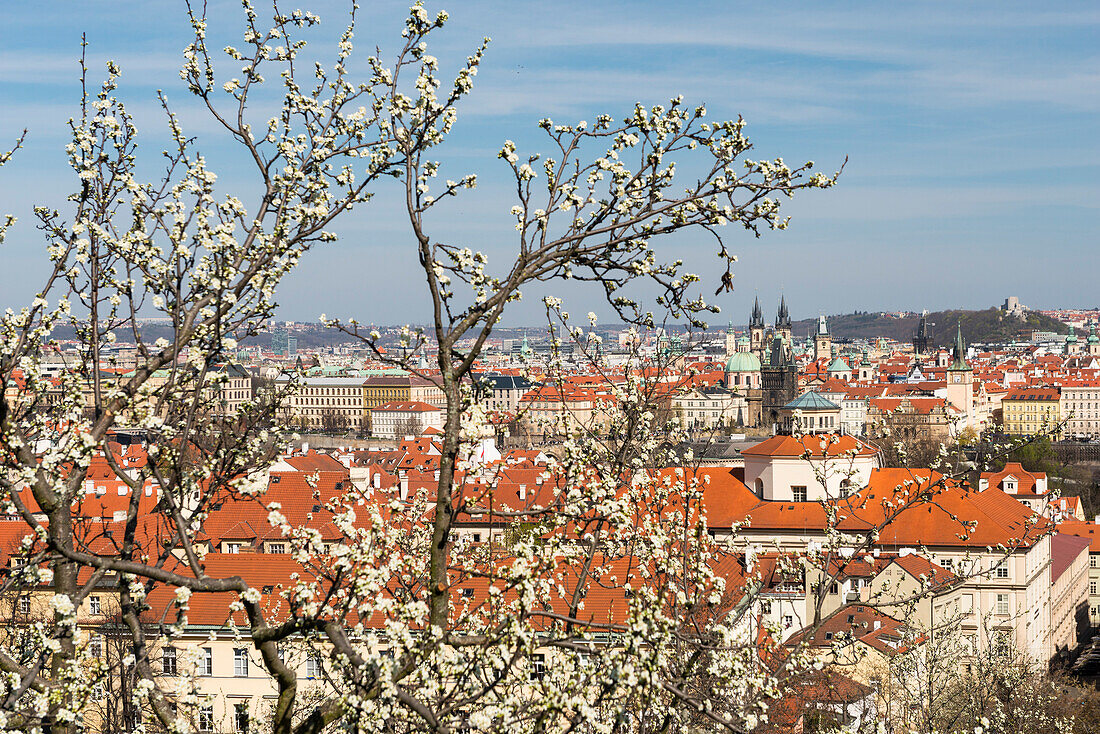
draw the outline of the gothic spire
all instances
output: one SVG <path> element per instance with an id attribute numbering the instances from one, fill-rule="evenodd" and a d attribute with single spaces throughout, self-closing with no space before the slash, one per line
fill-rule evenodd
<path id="1" fill-rule="evenodd" d="M 764 328 L 764 323 L 762 311 L 759 303 L 759 299 L 757 295 L 754 305 L 750 321 L 750 328 Z"/>
<path id="2" fill-rule="evenodd" d="M 791 329 L 791 324 L 788 309 L 785 300 L 785 296 L 781 296 L 781 299 L 776 319 L 776 328 L 783 329 Z"/>
<path id="3" fill-rule="evenodd" d="M 957 334 L 953 350 L 953 361 L 950 367 L 951 370 L 968 370 L 969 368 L 965 360 L 965 354 L 966 352 L 961 331 L 961 320 L 957 327 Z"/>

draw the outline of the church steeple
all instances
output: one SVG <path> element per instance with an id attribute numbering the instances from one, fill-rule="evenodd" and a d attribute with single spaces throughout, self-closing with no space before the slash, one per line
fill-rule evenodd
<path id="1" fill-rule="evenodd" d="M 791 323 L 787 306 L 785 302 L 785 296 L 781 296 L 781 300 L 779 306 L 775 323 L 776 329 L 783 330 L 791 330 Z"/>
<path id="2" fill-rule="evenodd" d="M 926 321 L 927 312 L 925 309 L 921 314 L 916 333 L 913 342 L 914 351 L 917 356 L 926 355 L 932 345 L 931 335 Z"/>
<path id="3" fill-rule="evenodd" d="M 755 300 L 754 306 L 750 320 L 750 328 L 764 328 L 764 321 L 761 307 L 760 307 L 758 295 Z"/>
<path id="4" fill-rule="evenodd" d="M 814 336 L 814 357 L 815 361 L 820 359 L 831 360 L 833 356 L 831 342 L 831 336 L 829 333 L 826 319 L 824 315 L 820 315 L 817 328 L 817 332 Z"/>
<path id="5" fill-rule="evenodd" d="M 961 331 L 961 322 L 959 322 L 957 328 L 957 334 L 952 352 L 953 360 L 948 369 L 952 371 L 963 371 L 971 369 L 965 359 L 966 352 Z"/>

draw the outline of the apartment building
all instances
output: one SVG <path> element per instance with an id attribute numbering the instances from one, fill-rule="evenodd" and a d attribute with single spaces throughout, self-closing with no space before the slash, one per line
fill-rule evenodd
<path id="1" fill-rule="evenodd" d="M 1056 429 L 1061 415 L 1061 400 L 1059 388 L 1023 388 L 1009 391 L 1001 400 L 1004 432 L 1010 435 L 1027 436 Z"/>
<path id="2" fill-rule="evenodd" d="M 305 377 L 299 379 L 283 407 L 283 417 L 289 424 L 305 428 L 332 430 L 350 430 L 359 431 L 365 428 L 363 378 L 357 377 Z M 287 377 L 276 381 L 278 387 L 286 387 L 290 381 Z"/>
<path id="3" fill-rule="evenodd" d="M 1061 401 L 1060 408 L 1060 416 L 1065 420 L 1064 435 L 1075 438 L 1100 438 L 1100 382 L 1092 380 L 1084 381 L 1065 380 L 1060 386 Z"/>

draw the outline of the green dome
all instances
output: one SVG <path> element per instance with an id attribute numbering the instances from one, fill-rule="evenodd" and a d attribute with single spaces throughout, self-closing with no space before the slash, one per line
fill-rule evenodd
<path id="1" fill-rule="evenodd" d="M 1065 341 L 1068 343 L 1077 343 L 1077 338 L 1075 332 L 1071 330 Z"/>
<path id="2" fill-rule="evenodd" d="M 827 369 L 828 372 L 846 372 L 850 371 L 851 367 L 838 356 L 831 365 Z"/>
<path id="3" fill-rule="evenodd" d="M 757 356 L 751 352 L 737 352 L 730 356 L 725 369 L 726 373 L 745 372 L 757 372 L 761 370 L 761 365 Z"/>

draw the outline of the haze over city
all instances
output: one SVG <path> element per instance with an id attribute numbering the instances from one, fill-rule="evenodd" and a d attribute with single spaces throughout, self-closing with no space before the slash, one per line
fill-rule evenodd
<path id="1" fill-rule="evenodd" d="M 1095 305 L 1094 274 L 1100 267 L 1095 235 L 1100 223 L 1095 134 L 1100 103 L 1100 69 L 1095 51 L 1100 11 L 1093 3 L 939 3 L 752 6 L 710 2 L 682 5 L 656 2 L 561 3 L 466 2 L 450 8 L 452 24 L 435 49 L 445 77 L 485 34 L 493 39 L 473 92 L 461 105 L 453 136 L 438 154 L 448 176 L 477 172 L 480 187 L 436 216 L 448 237 L 508 265 L 515 244 L 507 170 L 495 156 L 504 139 L 514 139 L 522 152 L 543 146 L 534 122 L 591 120 L 601 111 L 622 117 L 636 101 L 656 105 L 679 93 L 690 103 L 705 102 L 714 118 L 743 116 L 757 156 L 813 161 L 828 172 L 849 161 L 836 189 L 790 202 L 791 229 L 759 239 L 731 234 L 731 249 L 739 255 L 734 292 L 716 300 L 728 314 L 746 314 L 756 293 L 772 304 L 782 291 L 792 297 L 798 319 L 862 309 L 987 308 L 1013 292 L 1029 305 L 1052 308 Z M 109 14 L 96 4 L 57 1 L 26 12 L 16 3 L 0 8 L 6 34 L 0 69 L 5 104 L 0 113 L 0 135 L 12 140 L 24 126 L 30 129 L 27 145 L 2 182 L 6 203 L 23 221 L 8 236 L 0 282 L 3 306 L 16 306 L 34 295 L 28 272 L 41 272 L 41 240 L 31 228 L 31 204 L 59 201 L 75 184 L 64 163 L 65 119 L 77 113 L 79 37 L 87 32 L 90 76 L 98 82 L 108 58 L 122 65 L 121 94 L 135 115 L 146 153 L 167 140 L 154 90 L 163 89 L 216 171 L 223 191 L 247 191 L 240 159 L 188 97 L 176 72 L 189 29 L 173 3 L 115 2 Z M 311 321 L 323 312 L 387 323 L 427 318 L 402 296 L 419 282 L 397 188 L 381 186 L 377 201 L 339 225 L 340 242 L 313 251 L 279 290 L 280 318 Z M 360 11 L 359 36 L 391 49 L 408 3 L 366 3 Z M 213 44 L 220 48 L 237 28 L 238 2 L 208 2 Z M 343 3 L 327 0 L 313 4 L 325 25 L 312 37 L 332 42 L 347 13 Z M 677 243 L 687 263 L 707 276 L 711 243 L 694 234 Z M 532 291 L 507 316 L 506 324 L 538 323 L 540 293 Z M 557 287 L 573 311 L 603 310 L 590 293 Z M 701 291 L 717 288 L 711 275 Z"/>

